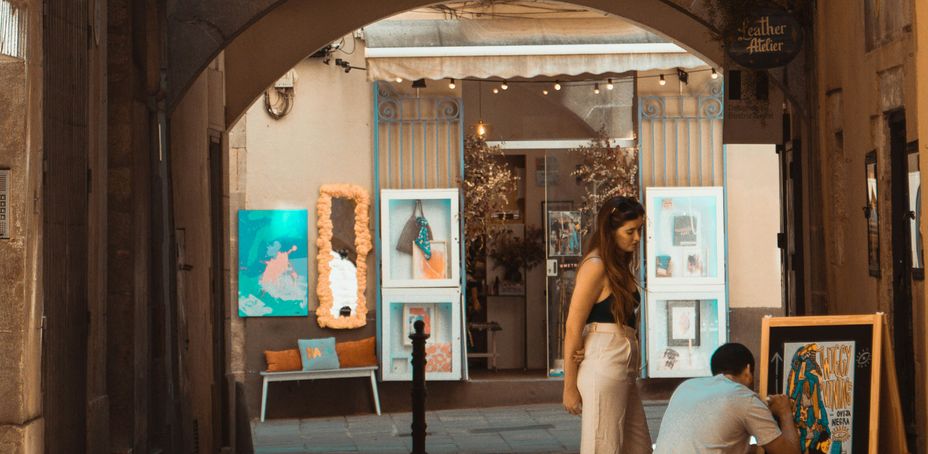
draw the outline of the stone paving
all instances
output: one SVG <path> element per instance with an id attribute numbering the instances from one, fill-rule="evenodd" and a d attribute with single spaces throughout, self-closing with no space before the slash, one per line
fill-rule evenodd
<path id="1" fill-rule="evenodd" d="M 449 453 L 575 453 L 579 451 L 580 419 L 566 413 L 558 403 L 520 406 L 432 411 L 426 413 L 427 431 L 427 450 L 430 454 Z M 253 423 L 253 438 L 256 454 L 311 453 L 410 453 L 412 448 L 411 433 L 411 412 L 379 415 L 365 415 L 295 420 L 287 419 Z M 656 438 L 666 405 L 666 401 L 651 401 L 644 404 L 652 439 Z"/>

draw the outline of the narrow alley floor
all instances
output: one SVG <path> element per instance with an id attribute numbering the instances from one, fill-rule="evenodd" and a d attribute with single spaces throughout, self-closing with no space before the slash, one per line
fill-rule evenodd
<path id="1" fill-rule="evenodd" d="M 450 453 L 579 453 L 580 419 L 565 412 L 560 404 L 539 404 L 535 405 L 433 411 L 427 412 L 427 451 L 431 454 Z M 313 453 L 409 453 L 411 449 L 411 412 L 379 415 L 368 415 L 307 419 L 283 419 L 252 423 L 255 454 Z M 646 401 L 644 405 L 652 438 L 656 439 L 667 401 Z"/>

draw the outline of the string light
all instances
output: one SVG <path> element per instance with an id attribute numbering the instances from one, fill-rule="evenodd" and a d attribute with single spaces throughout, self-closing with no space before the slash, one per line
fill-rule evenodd
<path id="1" fill-rule="evenodd" d="M 614 89 L 614 85 L 611 78 L 609 79 L 607 79 L 607 84 L 606 86 L 608 90 L 612 90 Z"/>
<path id="2" fill-rule="evenodd" d="M 448 85 L 449 89 L 453 89 L 452 90 L 456 88 L 455 80 L 452 77 L 450 80 L 449 78 L 449 83 Z"/>
<path id="3" fill-rule="evenodd" d="M 712 79 L 716 79 L 718 78 L 718 74 L 715 68 L 712 68 L 711 73 L 711 77 Z"/>
<path id="4" fill-rule="evenodd" d="M 599 86 L 598 83 L 596 83 L 594 84 L 594 88 L 593 90 L 594 94 L 599 94 L 600 92 Z"/>
<path id="5" fill-rule="evenodd" d="M 542 91 L 543 95 L 547 96 L 549 93 L 550 92 L 546 89 L 543 89 Z"/>
<path id="6" fill-rule="evenodd" d="M 560 85 L 559 81 L 555 81 L 554 85 L 554 89 L 557 91 L 561 90 L 561 83 Z"/>
<path id="7" fill-rule="evenodd" d="M 399 77 L 396 77 L 395 82 L 398 83 L 402 83 L 403 81 L 403 79 Z"/>
<path id="8" fill-rule="evenodd" d="M 487 128 L 485 123 L 481 120 L 480 120 L 477 125 L 476 130 L 477 135 L 481 137 L 485 136 L 487 132 Z"/>
<path id="9" fill-rule="evenodd" d="M 663 86 L 666 85 L 666 81 L 663 74 L 661 74 L 659 80 L 659 85 Z"/>
<path id="10" fill-rule="evenodd" d="M 501 85 L 500 88 L 503 90 L 508 90 L 509 86 L 507 82 L 507 81 L 504 80 Z"/>
<path id="11" fill-rule="evenodd" d="M 499 93 L 499 89 L 494 87 L 492 90 L 492 91 L 494 94 L 498 94 Z"/>

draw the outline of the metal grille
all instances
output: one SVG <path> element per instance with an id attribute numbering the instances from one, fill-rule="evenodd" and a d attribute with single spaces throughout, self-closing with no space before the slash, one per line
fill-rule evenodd
<path id="1" fill-rule="evenodd" d="M 643 186 L 706 186 L 721 185 L 724 174 L 723 167 L 722 132 L 723 108 L 722 83 L 711 85 L 710 94 L 702 96 L 642 96 L 639 101 L 639 135 L 641 179 Z"/>
<path id="2" fill-rule="evenodd" d="M 10 207 L 10 170 L 6 169 L 0 169 L 0 239 L 10 239 L 9 211 Z"/>
<path id="3" fill-rule="evenodd" d="M 375 168 L 377 189 L 417 189 L 458 187 L 463 165 L 463 119 L 461 98 L 442 96 L 425 97 L 393 96 L 381 92 L 381 84 L 375 84 L 376 97 Z"/>
<path id="4" fill-rule="evenodd" d="M 0 53 L 17 58 L 25 59 L 26 43 L 26 15 L 24 10 L 13 7 L 8 0 L 0 0 Z"/>

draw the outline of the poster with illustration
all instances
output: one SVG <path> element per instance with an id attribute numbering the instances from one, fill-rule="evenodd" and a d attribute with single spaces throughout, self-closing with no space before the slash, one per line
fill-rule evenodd
<path id="1" fill-rule="evenodd" d="M 703 284 L 724 285 L 725 256 L 724 249 L 724 208 L 722 187 L 678 187 L 668 188 L 652 187 L 647 189 L 646 196 L 647 225 L 646 250 L 648 256 L 646 260 L 649 287 L 668 288 L 681 285 Z"/>
<path id="2" fill-rule="evenodd" d="M 238 299 L 239 317 L 291 316 L 308 316 L 308 234 L 306 210 L 240 210 L 238 216 L 239 251 L 238 256 Z"/>
<path id="3" fill-rule="evenodd" d="M 854 417 L 854 376 L 856 348 L 855 341 L 844 341 L 792 342 L 785 343 L 783 348 L 785 365 L 782 388 L 793 404 L 795 424 L 799 434 L 802 453 L 815 454 L 849 454 L 853 452 L 852 430 Z"/>
<path id="4" fill-rule="evenodd" d="M 548 211 L 548 256 L 582 256 L 582 251 L 581 242 L 582 236 L 581 211 Z"/>
<path id="5" fill-rule="evenodd" d="M 895 367 L 883 313 L 854 315 L 763 317 L 761 325 L 761 349 L 757 364 L 758 393 L 762 396 L 784 394 L 791 400 L 794 420 L 800 439 L 800 451 L 804 454 L 833 454 L 907 452 L 897 443 L 906 441 L 902 412 L 882 411 L 884 398 L 891 408 L 902 409 L 897 388 L 882 386 L 895 379 Z M 885 437 L 877 431 L 889 430 Z"/>

